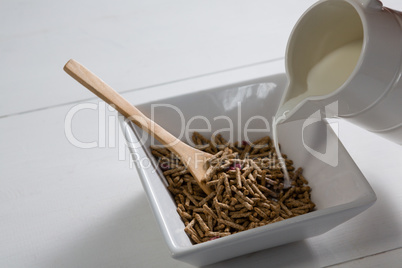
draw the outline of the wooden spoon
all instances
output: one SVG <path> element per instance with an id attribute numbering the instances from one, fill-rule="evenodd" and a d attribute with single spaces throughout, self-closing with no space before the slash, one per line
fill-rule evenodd
<path id="1" fill-rule="evenodd" d="M 207 194 L 211 193 L 211 190 L 202 179 L 205 177 L 206 172 L 204 163 L 213 156 L 212 155 L 196 149 L 184 143 L 175 137 L 160 126 L 148 118 L 113 89 L 98 77 L 82 65 L 71 58 L 64 67 L 64 70 L 72 77 L 96 95 L 107 103 L 114 106 L 115 109 L 138 126 L 152 135 L 160 142 L 180 158 L 180 159 L 186 166 L 204 192 Z"/>

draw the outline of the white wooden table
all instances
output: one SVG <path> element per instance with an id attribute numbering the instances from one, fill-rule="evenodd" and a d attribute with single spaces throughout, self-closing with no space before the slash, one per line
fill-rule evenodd
<path id="1" fill-rule="evenodd" d="M 162 95 L 199 90 L 260 77 L 278 72 L 284 72 L 283 59 L 287 39 L 293 26 L 303 11 L 313 4 L 315 0 L 249 1 L 226 0 L 180 1 L 151 0 L 147 1 L 120 0 L 116 1 L 73 0 L 65 1 L 23 1 L 1 0 L 0 6 L 0 267 L 190 267 L 171 258 L 153 218 L 135 169 L 131 164 L 125 145 L 118 139 L 116 114 L 61 70 L 67 59 L 74 58 L 95 72 L 135 104 L 147 99 L 147 91 L 156 90 Z M 339 137 L 376 192 L 379 200 L 365 212 L 325 234 L 320 236 L 226 261 L 212 267 L 328 267 L 399 267 L 402 251 L 402 148 L 343 121 L 339 121 L 337 125 Z M 65 122 L 71 122 L 74 138 L 94 148 L 82 149 L 74 146 L 65 131 Z M 386 0 L 383 4 L 402 11 L 402 3 L 397 0 Z M 68 117 L 77 106 L 87 108 L 76 113 L 73 118 Z"/>

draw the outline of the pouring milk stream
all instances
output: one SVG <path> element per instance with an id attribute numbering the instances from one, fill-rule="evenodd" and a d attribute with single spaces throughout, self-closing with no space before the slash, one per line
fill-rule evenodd
<path id="1" fill-rule="evenodd" d="M 382 6 L 381 2 L 376 0 L 324 0 L 318 2 L 303 14 L 294 28 L 289 40 L 286 55 L 286 67 L 289 83 L 273 123 L 273 137 L 280 164 L 283 169 L 285 177 L 285 187 L 290 187 L 290 181 L 278 144 L 277 124 L 306 119 L 317 111 L 325 109 L 335 102 L 337 110 L 324 114 L 324 117 L 338 116 L 402 145 L 402 14 Z"/>

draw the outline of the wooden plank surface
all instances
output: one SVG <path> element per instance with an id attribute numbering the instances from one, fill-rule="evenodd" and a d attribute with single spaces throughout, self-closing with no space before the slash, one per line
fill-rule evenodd
<path id="1" fill-rule="evenodd" d="M 126 92 L 124 96 L 135 104 L 150 100 L 252 79 L 284 71 L 282 58 L 289 31 L 298 17 L 313 1 L 252 1 L 247 3 L 240 1 L 200 1 L 192 4 L 187 1 L 115 1 L 113 5 L 105 1 L 61 1 L 51 2 L 41 1 L 0 1 L 0 86 L 1 94 L 0 119 L 0 267 L 192 267 L 171 258 L 156 225 L 134 168 L 130 163 L 127 150 L 117 135 L 118 131 L 116 115 L 63 72 L 62 67 L 69 58 L 78 58 L 114 87 Z M 344 121 L 335 121 L 332 125 L 336 128 L 343 143 L 376 192 L 378 199 L 374 206 L 363 213 L 324 235 L 226 261 L 210 267 L 278 266 L 287 267 L 356 267 L 399 267 L 402 242 L 402 210 L 397 204 L 402 203 L 402 179 L 402 147 L 393 144 Z M 66 118 L 72 120 L 72 132 L 77 141 L 88 143 L 88 149 L 77 148 L 66 132 Z M 402 4 L 395 0 L 387 0 L 385 5 L 402 10 Z M 76 106 L 84 108 L 72 118 L 68 117 Z"/>
<path id="2" fill-rule="evenodd" d="M 158 0 L 142 1 L 121 0 L 112 2 L 87 0 L 59 1 L 50 2 L 44 0 L 34 1 L 23 1 L 2 1 L 0 11 L 0 48 L 1 54 L 0 69 L 1 75 L 0 88 L 8 93 L 3 96 L 4 101 L 0 107 L 0 116 L 38 109 L 45 107 L 82 100 L 93 96 L 89 92 L 81 91 L 72 80 L 63 73 L 62 67 L 70 58 L 74 58 L 92 70 L 98 68 L 98 74 L 106 81 L 114 81 L 114 87 L 120 91 L 137 89 L 255 64 L 283 57 L 287 40 L 294 23 L 306 8 L 316 1 L 312 0 L 291 1 L 287 0 L 279 2 L 257 0 L 249 2 L 228 0 L 220 1 L 185 1 L 181 0 L 167 1 Z M 48 96 L 41 99 L 37 96 Z"/>
<path id="3" fill-rule="evenodd" d="M 0 148 L 2 152 L 0 221 L 1 249 L 0 266 L 15 267 L 50 267 L 58 263 L 60 267 L 83 266 L 87 267 L 119 265 L 126 268 L 129 264 L 171 267 L 189 267 L 171 259 L 155 224 L 134 168 L 130 164 L 124 144 L 119 155 L 119 143 L 112 134 L 117 128 L 117 119 L 112 119 L 115 114 L 102 103 L 96 102 L 85 102 L 80 105 L 95 105 L 98 110 L 88 109 L 78 112 L 73 121 L 74 138 L 82 142 L 98 142 L 97 147 L 90 149 L 80 149 L 70 143 L 65 133 L 64 119 L 75 105 L 69 105 L 1 119 L 0 126 L 2 137 Z M 402 201 L 401 191 L 402 183 L 398 176 L 392 176 L 402 172 L 398 159 L 402 159 L 402 148 L 394 145 L 348 123 L 342 121 L 338 123 L 339 136 L 377 193 L 379 199 L 374 206 L 360 215 L 324 235 L 230 260 L 211 267 L 241 267 L 246 264 L 259 265 L 266 263 L 285 265 L 289 267 L 317 267 L 337 264 L 401 247 L 402 243 L 402 212 L 399 207 L 391 206 Z M 189 82 L 184 86 L 159 87 L 154 90 L 167 95 L 181 94 L 191 86 Z M 138 103 L 145 97 L 145 90 L 140 94 L 132 93 L 125 95 L 128 99 Z M 105 133 L 99 137 L 98 128 L 103 129 L 102 122 L 98 123 L 99 116 L 106 118 Z M 200 78 L 193 88 L 203 84 Z M 291 251 L 292 258 L 285 257 Z"/>

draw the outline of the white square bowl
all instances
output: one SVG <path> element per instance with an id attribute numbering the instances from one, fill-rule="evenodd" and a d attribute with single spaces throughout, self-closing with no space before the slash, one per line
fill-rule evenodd
<path id="1" fill-rule="evenodd" d="M 362 212 L 375 202 L 376 195 L 356 165 L 325 120 L 307 124 L 302 120 L 278 126 L 282 150 L 294 163 L 295 168 L 304 167 L 303 173 L 312 189 L 312 200 L 316 205 L 316 211 L 200 244 L 193 245 L 184 231 L 184 225 L 176 211 L 175 202 L 166 188 L 165 180 L 150 152 L 149 146 L 153 140 L 140 129 L 131 123 L 121 122 L 130 150 L 155 217 L 173 258 L 198 266 L 209 264 L 264 249 L 322 234 Z M 271 134 L 266 122 L 271 122 L 287 83 L 285 74 L 279 74 L 241 83 L 187 94 L 143 104 L 137 105 L 140 110 L 174 135 L 191 144 L 191 129 L 198 129 L 209 138 L 213 132 L 220 131 L 226 139 L 241 140 L 247 139 L 252 140 Z M 245 134 L 244 129 L 249 130 Z"/>

